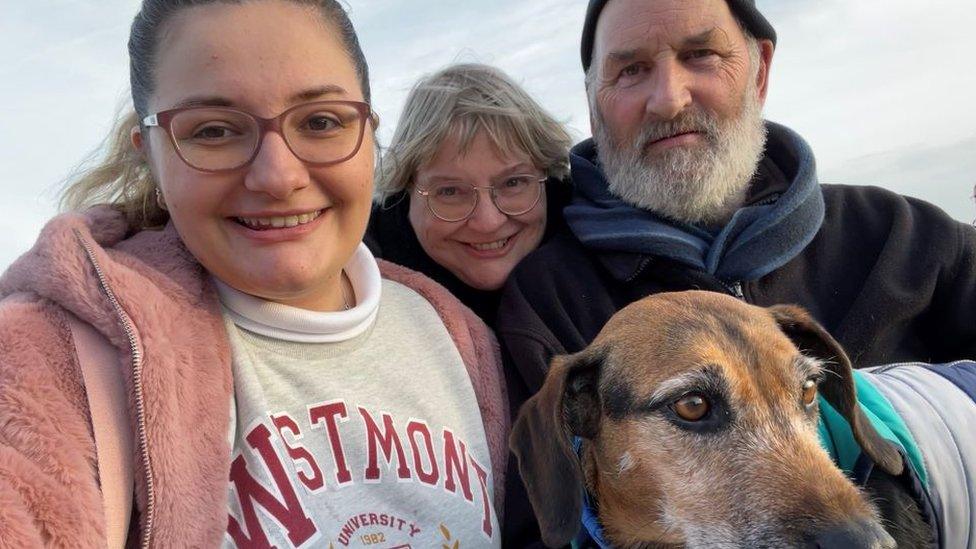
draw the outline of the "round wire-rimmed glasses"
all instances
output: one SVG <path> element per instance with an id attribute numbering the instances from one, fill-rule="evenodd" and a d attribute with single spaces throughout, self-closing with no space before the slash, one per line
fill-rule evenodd
<path id="1" fill-rule="evenodd" d="M 363 142 L 367 119 L 375 125 L 376 118 L 366 102 L 333 100 L 304 103 L 289 108 L 274 118 L 263 118 L 241 110 L 226 107 L 196 106 L 179 108 L 162 111 L 144 118 L 141 123 L 147 127 L 159 127 L 165 130 L 181 160 L 194 169 L 205 172 L 225 172 L 237 170 L 251 163 L 258 154 L 263 137 L 270 131 L 280 135 L 291 152 L 300 160 L 315 167 L 331 166 L 348 160 L 357 154 Z"/>
<path id="2" fill-rule="evenodd" d="M 543 186 L 549 177 L 532 174 L 520 174 L 506 177 L 501 183 L 488 186 L 475 186 L 463 182 L 449 181 L 432 184 L 424 188 L 416 187 L 415 191 L 424 197 L 428 211 L 438 219 L 448 222 L 460 222 L 470 217 L 477 208 L 479 197 L 479 190 L 487 191 L 494 206 L 501 212 L 510 216 L 522 215 L 533 209 L 541 199 Z"/>

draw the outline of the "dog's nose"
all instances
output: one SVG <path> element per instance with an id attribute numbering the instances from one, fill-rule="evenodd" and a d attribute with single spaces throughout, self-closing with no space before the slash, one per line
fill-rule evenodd
<path id="1" fill-rule="evenodd" d="M 815 534 L 809 542 L 805 545 L 805 549 L 896 549 L 896 542 L 878 523 L 857 521 L 833 527 Z"/>

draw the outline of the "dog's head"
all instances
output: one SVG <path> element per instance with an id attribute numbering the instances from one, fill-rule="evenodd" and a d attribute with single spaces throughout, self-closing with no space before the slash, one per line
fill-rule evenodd
<path id="1" fill-rule="evenodd" d="M 543 388 L 524 405 L 514 426 L 511 443 L 547 545 L 566 545 L 579 530 L 583 485 L 596 499 L 607 539 L 617 546 L 654 544 L 694 547 L 772 547 L 791 546 L 832 547 L 862 542 L 862 547 L 888 547 L 891 541 L 878 524 L 878 514 L 818 444 L 818 392 L 847 419 L 861 448 L 884 470 L 897 476 L 904 467 L 899 452 L 875 431 L 857 406 L 850 362 L 836 341 L 801 309 L 785 305 L 762 309 L 713 292 L 685 292 L 650 296 L 619 311 L 584 352 L 554 359 Z M 579 457 L 571 446 L 573 435 L 585 440 Z"/>

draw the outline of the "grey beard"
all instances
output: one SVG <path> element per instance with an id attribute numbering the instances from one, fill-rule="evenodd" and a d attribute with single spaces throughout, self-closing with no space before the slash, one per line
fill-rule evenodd
<path id="1" fill-rule="evenodd" d="M 618 146 L 613 143 L 601 115 L 597 110 L 594 137 L 611 193 L 630 204 L 673 220 L 695 225 L 723 225 L 741 205 L 762 156 L 766 142 L 766 129 L 762 119 L 761 104 L 753 82 L 744 93 L 740 115 L 727 120 L 720 120 L 713 114 L 697 108 L 684 112 L 673 120 L 645 125 L 634 144 Z M 646 152 L 647 145 L 659 139 L 688 131 L 701 131 L 705 138 L 703 144 L 692 147 L 677 147 L 651 155 Z"/>

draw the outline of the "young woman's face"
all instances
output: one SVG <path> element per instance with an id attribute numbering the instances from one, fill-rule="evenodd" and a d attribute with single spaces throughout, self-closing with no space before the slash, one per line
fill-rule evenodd
<path id="1" fill-rule="evenodd" d="M 410 196 L 409 219 L 423 250 L 436 262 L 450 271 L 467 285 L 480 290 L 492 290 L 500 288 L 516 265 L 540 244 L 546 228 L 546 199 L 544 188 L 538 202 L 528 211 L 520 215 L 507 215 L 497 208 L 486 191 L 480 189 L 476 208 L 469 218 L 454 222 L 443 221 L 432 214 L 424 197 L 411 188 Z M 522 151 L 511 151 L 501 154 L 483 132 L 478 132 L 463 155 L 457 137 L 448 137 L 441 145 L 436 156 L 418 170 L 413 183 L 419 189 L 432 189 L 441 182 L 462 183 L 477 187 L 502 186 L 512 176 L 528 174 L 541 178 L 546 174 L 534 166 L 529 155 Z"/>
<path id="2" fill-rule="evenodd" d="M 313 167 L 296 157 L 276 131 L 263 134 L 256 156 L 249 165 L 228 173 L 205 173 L 182 162 L 164 129 L 150 128 L 147 136 L 134 135 L 134 143 L 147 152 L 170 216 L 185 245 L 211 274 L 238 290 L 276 302 L 314 310 L 330 310 L 342 303 L 340 284 L 341 270 L 362 239 L 370 210 L 374 153 L 372 126 L 367 124 L 359 151 L 345 162 L 327 167 Z M 340 100 L 364 101 L 356 70 L 337 33 L 315 9 L 279 0 L 263 0 L 234 4 L 218 3 L 186 9 L 171 21 L 161 39 L 155 76 L 156 91 L 150 102 L 150 113 L 196 104 L 226 106 L 266 118 L 274 117 L 293 106 L 313 101 Z M 221 135 L 226 131 L 217 127 L 199 135 L 208 138 Z"/>

